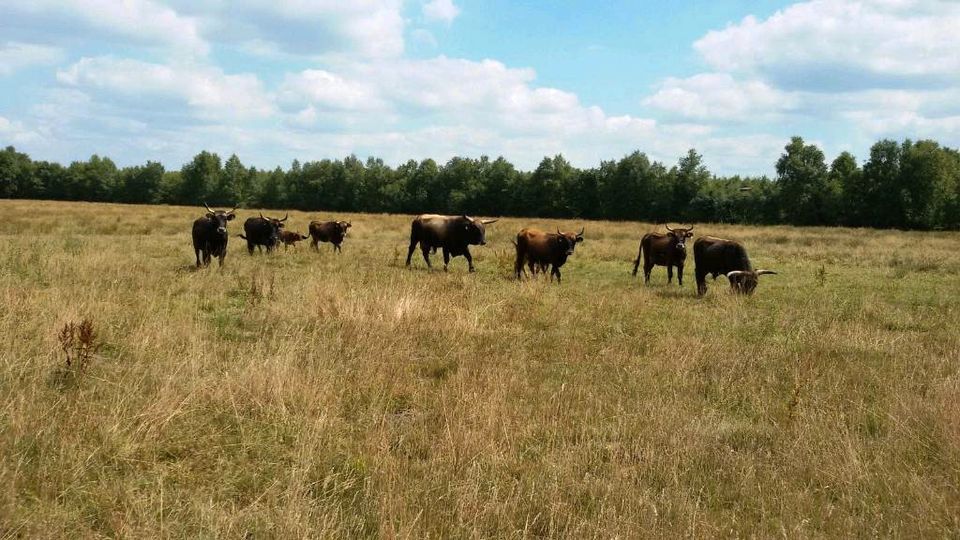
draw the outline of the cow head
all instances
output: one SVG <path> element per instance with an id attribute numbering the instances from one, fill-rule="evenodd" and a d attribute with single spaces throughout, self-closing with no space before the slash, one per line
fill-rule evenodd
<path id="1" fill-rule="evenodd" d="M 337 224 L 340 230 L 341 234 L 345 236 L 347 232 L 347 228 L 348 229 L 353 225 L 348 221 L 338 221 Z"/>
<path id="2" fill-rule="evenodd" d="M 235 213 L 236 207 L 227 212 L 220 210 L 213 211 L 205 202 L 204 205 L 207 212 L 206 217 L 216 223 L 217 227 L 217 233 L 226 236 L 227 221 L 228 222 L 236 218 Z"/>
<path id="3" fill-rule="evenodd" d="M 758 280 L 759 276 L 769 274 L 775 275 L 777 272 L 770 270 L 745 271 L 739 270 L 729 272 L 726 274 L 734 291 L 740 294 L 752 294 L 758 284 Z"/>
<path id="4" fill-rule="evenodd" d="M 285 223 L 289 217 L 286 213 L 284 218 L 280 219 L 266 217 L 260 212 L 260 218 L 269 224 L 271 229 L 270 238 L 270 244 L 275 245 L 279 242 L 281 229 L 285 228 Z"/>
<path id="5" fill-rule="evenodd" d="M 493 223 L 497 221 L 497 219 L 489 220 L 477 220 L 468 216 L 462 215 L 461 219 L 468 245 L 485 245 L 485 226 Z"/>
<path id="6" fill-rule="evenodd" d="M 687 239 L 693 237 L 692 233 L 693 227 L 685 228 L 672 229 L 668 226 L 665 227 L 668 231 L 668 236 L 673 240 L 675 249 L 682 252 L 685 252 L 685 243 Z"/>
<path id="7" fill-rule="evenodd" d="M 558 227 L 557 232 L 557 236 L 561 247 L 565 250 L 565 254 L 569 256 L 573 254 L 577 243 L 583 242 L 584 227 L 580 232 L 576 233 L 569 232 L 565 233 L 561 232 Z"/>

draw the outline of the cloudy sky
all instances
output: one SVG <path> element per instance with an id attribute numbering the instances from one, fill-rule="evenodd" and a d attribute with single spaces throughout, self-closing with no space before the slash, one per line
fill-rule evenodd
<path id="1" fill-rule="evenodd" d="M 545 155 L 562 153 L 578 166 L 590 166 L 638 149 L 671 164 L 690 146 L 699 149 L 713 172 L 768 175 L 788 138 L 796 133 L 823 146 L 829 157 L 848 149 L 862 159 L 876 138 L 933 138 L 953 148 L 960 144 L 960 2 L 943 0 L 686 1 L 350 0 L 13 0 L 0 2 L 0 146 L 11 144 L 37 158 L 67 162 L 99 153 L 126 165 L 156 160 L 176 169 L 201 149 L 238 154 L 245 163 L 267 167 L 330 157 L 376 155 L 394 164 L 410 158 L 500 155 L 529 170 Z"/>

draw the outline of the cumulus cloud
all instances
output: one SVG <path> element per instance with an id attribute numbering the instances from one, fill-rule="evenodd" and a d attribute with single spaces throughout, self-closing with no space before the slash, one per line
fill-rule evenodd
<path id="1" fill-rule="evenodd" d="M 454 4 L 452 0 L 429 0 L 423 6 L 422 10 L 424 15 L 427 19 L 441 21 L 449 24 L 459 15 L 460 9 Z"/>
<path id="2" fill-rule="evenodd" d="M 693 46 L 713 68 L 719 71 L 757 74 L 784 87 L 811 90 L 847 90 L 863 88 L 924 86 L 960 81 L 960 3 L 935 0 L 815 0 L 792 5 L 764 20 L 749 16 L 725 29 L 709 32 Z"/>
<path id="3" fill-rule="evenodd" d="M 35 65 L 47 65 L 57 63 L 63 56 L 63 51 L 56 47 L 26 43 L 14 42 L 8 42 L 0 45 L 0 76 L 9 75 L 18 70 Z"/>
<path id="4" fill-rule="evenodd" d="M 197 20 L 182 16 L 172 9 L 160 3 L 150 0 L 126 0 L 122 2 L 111 0 L 32 0 L 28 2 L 0 2 L 0 28 L 9 36 L 26 35 L 31 41 L 41 38 L 50 43 L 74 43 L 80 36 L 90 39 L 118 39 L 129 43 L 167 48 L 182 54 L 206 54 L 209 45 L 200 37 Z"/>
<path id="5" fill-rule="evenodd" d="M 797 96 L 793 93 L 781 91 L 760 80 L 739 81 L 728 73 L 703 73 L 684 79 L 668 78 L 662 82 L 656 92 L 644 100 L 644 104 L 680 117 L 714 121 L 721 120 L 740 120 L 745 121 L 766 118 L 773 114 L 790 110 L 797 106 Z"/>
<path id="6" fill-rule="evenodd" d="M 108 99 L 125 99 L 137 106 L 152 109 L 164 103 L 179 103 L 187 106 L 199 117 L 224 121 L 232 117 L 260 117 L 269 115 L 272 111 L 272 104 L 257 77 L 251 74 L 226 74 L 216 67 L 189 65 L 167 65 L 105 56 L 107 57 L 84 58 L 57 73 L 57 79 L 63 84 L 93 93 L 100 93 Z"/>
<path id="7" fill-rule="evenodd" d="M 402 0 L 353 0 L 348 2 L 327 0 L 296 0 L 279 2 L 274 0 L 238 0 L 227 3 L 220 0 L 168 0 L 179 12 L 188 13 L 200 23 L 203 35 L 211 42 L 243 45 L 249 50 L 313 57 L 338 54 L 355 55 L 367 58 L 396 57 L 404 51 Z"/>

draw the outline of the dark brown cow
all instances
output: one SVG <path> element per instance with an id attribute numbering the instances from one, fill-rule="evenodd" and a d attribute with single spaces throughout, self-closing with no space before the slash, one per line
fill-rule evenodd
<path id="1" fill-rule="evenodd" d="M 444 260 L 444 270 L 447 270 L 450 258 L 462 255 L 467 259 L 469 271 L 474 273 L 475 269 L 469 249 L 469 245 L 485 245 L 485 226 L 498 220 L 478 220 L 465 215 L 459 216 L 448 216 L 428 214 L 417 216 L 412 222 L 409 248 L 405 266 L 410 265 L 413 252 L 419 243 L 426 265 L 432 268 L 429 258 L 429 253 L 439 248 L 442 249 Z"/>
<path id="2" fill-rule="evenodd" d="M 212 257 L 217 257 L 219 261 L 219 266 L 223 266 L 228 241 L 227 226 L 228 222 L 234 219 L 236 207 L 227 212 L 220 210 L 214 211 L 204 202 L 207 214 L 194 221 L 192 231 L 193 246 L 195 251 L 197 267 L 209 265 Z"/>
<path id="3" fill-rule="evenodd" d="M 771 270 L 753 270 L 745 249 L 740 243 L 734 241 L 712 237 L 701 237 L 696 240 L 694 248 L 695 274 L 696 278 L 698 295 L 704 295 L 707 289 L 706 276 L 711 274 L 714 279 L 721 274 L 728 277 L 732 291 L 739 294 L 752 294 L 758 283 L 758 276 L 777 273 Z"/>
<path id="4" fill-rule="evenodd" d="M 246 240 L 249 254 L 252 255 L 255 247 L 262 252 L 264 246 L 269 254 L 280 242 L 280 232 L 285 226 L 288 215 L 281 219 L 265 217 L 260 213 L 259 217 L 251 217 L 246 220 L 244 224 L 244 228 L 245 234 L 236 235 L 245 240 Z"/>
<path id="5" fill-rule="evenodd" d="M 673 267 L 677 266 L 678 276 L 678 284 L 682 286 L 684 264 L 686 257 L 685 241 L 692 236 L 693 227 L 673 229 L 667 226 L 668 233 L 649 233 L 643 236 L 633 270 L 632 275 L 636 276 L 642 255 L 644 263 L 644 271 L 645 283 L 649 283 L 652 268 L 656 265 L 667 267 L 668 284 L 672 282 L 673 272 Z"/>
<path id="6" fill-rule="evenodd" d="M 309 224 L 309 232 L 313 249 L 319 251 L 319 242 L 330 242 L 333 246 L 334 251 L 338 252 L 342 252 L 341 245 L 347 233 L 347 230 L 353 225 L 348 221 L 329 221 L 325 222 L 313 221 Z"/>
<path id="7" fill-rule="evenodd" d="M 577 244 L 583 241 L 584 228 L 578 233 L 562 232 L 558 229 L 556 233 L 548 233 L 532 228 L 525 228 L 518 233 L 515 244 L 516 248 L 515 273 L 519 281 L 525 263 L 535 277 L 538 268 L 544 273 L 547 266 L 551 266 L 550 279 L 556 276 L 558 283 L 561 282 L 560 268 L 573 253 Z"/>
<path id="8" fill-rule="evenodd" d="M 279 239 L 284 245 L 285 250 L 292 245 L 295 247 L 296 243 L 300 241 L 306 240 L 310 236 L 302 235 L 298 232 L 296 232 L 285 230 L 281 230 L 279 233 Z"/>

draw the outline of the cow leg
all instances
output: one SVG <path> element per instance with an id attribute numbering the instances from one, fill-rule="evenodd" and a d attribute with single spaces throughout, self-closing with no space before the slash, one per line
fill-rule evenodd
<path id="1" fill-rule="evenodd" d="M 638 255 L 635 261 L 634 260 L 634 265 L 632 273 L 633 276 L 636 277 L 638 270 L 638 268 L 640 264 L 642 251 L 642 245 L 639 251 L 638 250 Z"/>
<path id="2" fill-rule="evenodd" d="M 673 275 L 673 266 L 671 265 L 667 265 L 668 284 L 672 283 Z"/>
<path id="3" fill-rule="evenodd" d="M 409 246 L 407 259 L 406 260 L 406 266 L 410 266 L 412 254 L 416 248 L 417 244 L 417 241 L 413 240 L 412 240 Z"/>
<path id="4" fill-rule="evenodd" d="M 311 243 L 312 249 L 316 251 L 317 252 L 319 252 L 319 246 L 318 248 L 319 243 L 317 239 L 311 237 Z"/>
<path id="5" fill-rule="evenodd" d="M 223 266 L 226 253 L 226 252 L 225 248 L 224 250 L 219 256 L 219 267 L 222 268 Z"/>
<path id="6" fill-rule="evenodd" d="M 469 251 L 466 247 L 463 254 L 466 259 L 468 262 L 468 267 L 470 273 L 475 272 L 475 269 L 473 264 L 472 257 Z"/>
<path id="7" fill-rule="evenodd" d="M 444 247 L 442 251 L 444 262 L 444 272 L 448 271 L 448 266 L 450 258 L 450 254 L 448 250 Z"/>
<path id="8" fill-rule="evenodd" d="M 551 271 L 551 283 L 553 279 L 554 274 L 556 276 L 558 285 L 560 282 L 561 284 L 561 274 L 559 268 L 556 264 L 554 264 Z"/>
<path id="9" fill-rule="evenodd" d="M 198 268 L 201 267 L 201 250 L 199 249 L 195 249 L 196 261 L 196 265 Z"/>
<path id="10" fill-rule="evenodd" d="M 203 255 L 203 262 L 204 266 L 209 266 L 211 259 L 211 254 L 209 251 L 205 251 Z"/>
<path id="11" fill-rule="evenodd" d="M 651 261 L 646 261 L 645 259 L 644 264 L 644 276 L 645 284 L 649 283 L 651 272 L 654 265 Z"/>
<path id="12" fill-rule="evenodd" d="M 684 267 L 681 263 L 680 265 L 677 265 L 677 268 L 678 284 L 681 288 L 683 284 L 683 271 Z"/>
<path id="13" fill-rule="evenodd" d="M 697 285 L 697 295 L 701 296 L 705 294 L 707 290 L 706 277 L 707 274 L 695 270 L 695 278 Z"/>
<path id="14" fill-rule="evenodd" d="M 428 268 L 432 268 L 429 257 L 430 249 L 430 247 L 421 243 L 421 249 L 423 257 L 428 267 Z"/>
<path id="15" fill-rule="evenodd" d="M 254 251 L 254 245 L 252 242 L 248 241 L 247 244 L 248 253 L 252 256 Z"/>
<path id="16" fill-rule="evenodd" d="M 335 251 L 339 253 L 342 253 L 342 249 L 340 244 L 338 243 L 336 244 L 334 244 Z"/>

